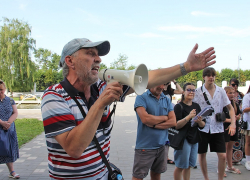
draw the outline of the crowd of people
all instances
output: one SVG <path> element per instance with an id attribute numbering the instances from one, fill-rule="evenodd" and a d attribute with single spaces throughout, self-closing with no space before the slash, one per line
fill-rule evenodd
<path id="1" fill-rule="evenodd" d="M 196 43 L 185 62 L 168 68 L 158 69 L 149 71 L 147 91 L 136 97 L 134 108 L 138 122 L 132 177 L 133 180 L 139 180 L 145 178 L 150 171 L 151 179 L 158 180 L 167 169 L 169 145 L 168 128 L 173 127 L 177 130 L 188 129 L 184 139 L 182 149 L 174 150 L 175 169 L 173 173 L 175 180 L 190 179 L 190 168 L 196 166 L 197 155 L 199 159 L 199 164 L 205 180 L 209 180 L 207 169 L 206 153 L 210 145 L 210 152 L 216 152 L 218 156 L 218 180 L 226 176 L 225 171 L 240 174 L 241 172 L 232 165 L 237 164 L 241 159 L 233 159 L 233 144 L 244 136 L 239 137 L 239 131 L 245 136 L 245 142 L 246 168 L 250 171 L 250 88 L 245 96 L 237 90 L 239 84 L 236 79 L 230 80 L 230 87 L 223 89 L 215 84 L 216 71 L 211 67 L 215 62 L 214 48 L 209 48 L 200 53 L 196 53 L 198 47 Z M 48 159 L 49 175 L 51 179 L 70 179 L 101 180 L 114 179 L 110 168 L 105 164 L 105 159 L 109 160 L 110 152 L 110 136 L 113 125 L 110 115 L 114 112 L 110 108 L 112 103 L 125 100 L 126 95 L 133 93 L 133 89 L 126 85 L 122 85 L 118 82 L 107 83 L 100 80 L 98 76 L 101 60 L 100 56 L 108 55 L 110 48 L 109 41 L 92 42 L 85 38 L 78 38 L 70 41 L 63 47 L 60 64 L 63 70 L 64 81 L 51 86 L 45 90 L 42 101 L 41 108 L 48 153 Z M 6 88 L 4 83 L 0 80 L 0 108 L 5 110 L 0 112 L 0 133 L 7 131 L 12 131 L 13 136 L 10 140 L 14 148 L 11 157 L 0 156 L 0 163 L 6 163 L 10 172 L 9 176 L 15 179 L 21 178 L 14 171 L 13 164 L 19 156 L 14 121 L 18 115 L 15 102 L 3 94 Z M 203 69 L 204 84 L 196 89 L 195 85 L 187 82 L 182 89 L 174 79 L 193 71 L 197 71 Z M 206 117 L 199 116 L 192 122 L 193 118 L 208 105 L 213 106 L 214 112 Z M 240 117 L 243 112 L 243 119 L 249 122 L 246 130 L 238 131 Z M 171 99 L 174 94 L 182 94 L 182 100 L 174 106 Z M 223 119 L 222 113 L 225 106 L 227 110 L 225 123 Z M 175 90 L 170 87 L 171 80 L 177 86 Z"/>

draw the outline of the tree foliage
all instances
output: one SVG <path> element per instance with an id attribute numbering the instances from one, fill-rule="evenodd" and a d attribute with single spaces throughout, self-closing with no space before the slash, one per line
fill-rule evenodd
<path id="1" fill-rule="evenodd" d="M 114 62 L 110 64 L 110 69 L 112 69 L 125 70 L 127 65 L 127 61 L 128 57 L 124 54 L 119 54 L 119 57 Z"/>
<path id="2" fill-rule="evenodd" d="M 34 55 L 36 59 L 36 60 L 39 64 L 39 69 L 42 69 L 46 71 L 46 70 L 51 69 L 57 71 L 58 71 L 59 67 L 60 56 L 58 54 L 54 53 L 53 54 L 50 50 L 42 48 L 37 49 L 39 50 L 35 50 Z"/>
<path id="3" fill-rule="evenodd" d="M 17 19 L 13 19 L 11 20 L 7 18 L 3 18 L 3 25 L 1 26 L 0 33 L 0 78 L 4 80 L 6 84 L 8 89 L 11 91 L 18 88 L 25 90 L 29 90 L 33 88 L 34 79 L 35 65 L 32 61 L 30 56 L 30 52 L 34 51 L 35 45 L 35 40 L 30 37 L 31 33 L 31 27 L 25 22 L 20 21 Z"/>

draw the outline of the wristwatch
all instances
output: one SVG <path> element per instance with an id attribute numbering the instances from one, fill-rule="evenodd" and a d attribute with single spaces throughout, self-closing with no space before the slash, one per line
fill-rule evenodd
<path id="1" fill-rule="evenodd" d="M 181 63 L 180 66 L 182 75 L 186 75 L 187 73 L 187 72 L 184 66 L 184 63 Z"/>

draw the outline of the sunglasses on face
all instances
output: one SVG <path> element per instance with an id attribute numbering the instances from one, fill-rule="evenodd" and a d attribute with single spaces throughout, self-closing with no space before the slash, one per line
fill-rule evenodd
<path id="1" fill-rule="evenodd" d="M 231 83 L 232 87 L 238 86 L 238 84 L 232 84 Z"/>
<path id="2" fill-rule="evenodd" d="M 194 94 L 195 90 L 196 89 L 187 89 L 185 90 L 189 92 L 189 93 L 193 92 Z"/>

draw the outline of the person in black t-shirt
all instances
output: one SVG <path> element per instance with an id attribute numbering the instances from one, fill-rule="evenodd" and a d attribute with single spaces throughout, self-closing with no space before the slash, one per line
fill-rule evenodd
<path id="1" fill-rule="evenodd" d="M 200 141 L 200 137 L 198 127 L 202 129 L 205 125 L 205 121 L 202 121 L 202 117 L 199 117 L 196 121 L 195 119 L 195 123 L 193 127 L 191 125 L 191 119 L 197 115 L 201 110 L 199 104 L 192 102 L 193 98 L 194 98 L 195 88 L 194 84 L 190 83 L 186 83 L 183 88 L 184 91 L 182 95 L 182 99 L 180 103 L 176 105 L 175 104 L 174 110 L 176 117 L 177 122 L 176 129 L 188 128 L 188 132 L 185 141 L 184 139 L 183 149 L 181 150 L 176 150 L 174 151 L 174 155 L 175 163 L 176 167 L 174 171 L 174 179 L 177 180 L 181 180 L 183 174 L 183 179 L 190 179 L 190 167 L 192 167 L 196 166 L 196 163 L 198 151 L 198 142 Z"/>
<path id="2" fill-rule="evenodd" d="M 173 89 L 171 86 L 171 82 L 168 82 L 164 84 L 163 94 L 169 98 L 170 98 L 171 102 L 172 102 L 172 96 L 175 94 L 182 94 L 183 92 L 183 90 L 179 84 L 174 80 L 172 82 L 176 85 L 176 89 Z M 173 164 L 173 165 L 175 164 L 174 161 L 169 158 L 168 157 L 167 163 L 169 164 Z M 169 149 L 170 145 L 169 147 L 169 141 L 167 141 L 166 144 L 168 147 Z M 172 103 L 173 106 L 176 105 Z"/>
<path id="3" fill-rule="evenodd" d="M 163 91 L 164 95 L 168 96 L 172 102 L 172 96 L 175 94 L 182 94 L 183 92 L 183 90 L 178 83 L 174 80 L 172 82 L 176 85 L 176 89 L 173 89 L 171 86 L 171 82 L 168 82 L 164 84 L 164 89 Z"/>

